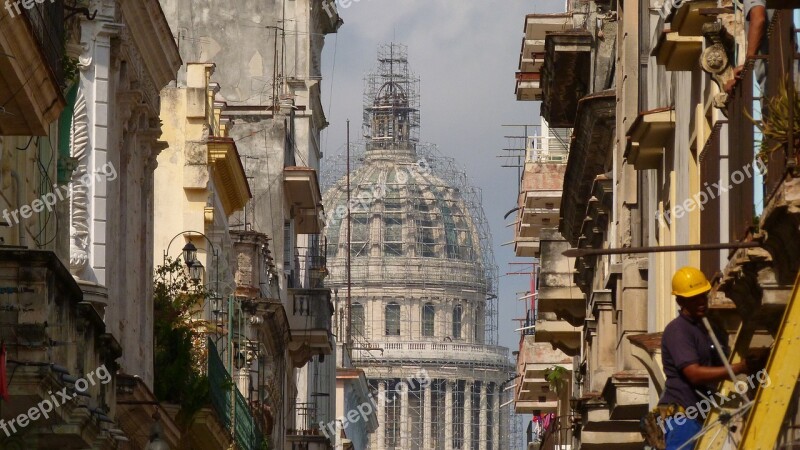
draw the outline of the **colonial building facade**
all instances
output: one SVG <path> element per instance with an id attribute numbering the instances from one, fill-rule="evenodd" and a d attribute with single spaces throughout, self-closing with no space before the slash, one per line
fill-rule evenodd
<path id="1" fill-rule="evenodd" d="M 570 417 L 569 434 L 554 433 L 539 446 L 566 445 L 583 448 L 644 448 L 643 438 L 638 435 L 638 419 L 657 402 L 665 384 L 660 355 L 661 332 L 678 311 L 669 285 L 673 273 L 682 266 L 698 266 L 712 282 L 711 315 L 729 330 L 733 363 L 757 349 L 771 349 L 769 370 L 788 386 L 781 394 L 758 385 L 748 387 L 747 400 L 711 412 L 696 448 L 721 448 L 727 442 L 740 442 L 738 448 L 767 448 L 792 442 L 791 428 L 796 422 L 796 369 L 784 370 L 795 309 L 798 265 L 796 228 L 791 228 L 798 128 L 790 125 L 776 132 L 779 122 L 796 117 L 796 102 L 783 100 L 796 96 L 797 13 L 784 3 L 767 3 L 767 22 L 758 54 L 747 56 L 749 20 L 736 2 L 697 2 L 568 2 L 562 13 L 528 15 L 517 81 L 517 99 L 541 101 L 541 118 L 554 127 L 573 128 L 562 186 L 558 232 L 572 248 L 583 250 L 573 258 L 546 252 L 543 239 L 540 252 L 532 255 L 540 259 L 537 341 L 548 341 L 574 356 L 571 407 L 558 410 Z M 549 326 L 542 312 L 553 312 L 560 321 L 576 327 L 577 344 L 568 349 L 555 334 L 538 332 Z M 563 265 L 567 277 L 554 287 L 578 289 L 582 295 L 550 295 L 555 280 L 546 269 Z M 535 199 L 544 199 L 543 184 L 526 185 L 539 175 L 525 171 L 522 190 Z M 713 244 L 727 247 L 666 252 L 665 246 Z M 536 219 L 521 206 L 519 224 L 532 226 Z M 738 409 L 731 421 L 719 421 L 721 414 Z M 733 391 L 732 380 L 720 385 L 723 394 Z M 517 241 L 526 240 L 524 227 L 517 229 Z"/>

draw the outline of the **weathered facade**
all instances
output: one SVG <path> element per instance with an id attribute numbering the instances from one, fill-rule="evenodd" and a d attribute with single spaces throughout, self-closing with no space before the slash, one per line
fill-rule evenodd
<path id="1" fill-rule="evenodd" d="M 160 89 L 173 79 L 181 62 L 176 47 L 169 45 L 170 32 L 157 3 L 150 1 L 135 9 L 129 1 L 86 1 L 86 15 L 59 1 L 5 7 L 0 14 L 0 95 L 4 100 L 0 112 L 0 182 L 4 215 L 0 236 L 9 295 L 1 327 L 7 353 L 10 397 L 1 419 L 12 420 L 63 388 L 77 393 L 83 378 L 107 370 L 108 377 L 57 410 L 55 417 L 32 419 L 3 443 L 28 448 L 63 446 L 78 448 L 112 448 L 135 439 L 134 431 L 152 425 L 152 411 L 143 418 L 119 409 L 129 374 L 141 378 L 134 391 L 144 395 L 152 384 L 151 319 L 152 203 L 152 176 L 156 154 L 160 151 L 158 114 Z M 109 238 L 124 232 L 130 239 Z"/>
<path id="2" fill-rule="evenodd" d="M 739 401 L 727 411 L 744 406 L 729 422 L 719 423 L 720 410 L 711 411 L 697 448 L 721 448 L 730 436 L 745 450 L 793 443 L 791 428 L 796 422 L 796 382 L 800 371 L 785 368 L 795 315 L 793 287 L 798 270 L 797 231 L 792 213 L 798 128 L 784 127 L 784 134 L 761 136 L 756 129 L 795 118 L 797 103 L 775 101 L 796 85 L 796 11 L 779 2 L 768 4 L 767 44 L 756 58 L 745 59 L 745 18 L 736 4 L 701 1 L 676 2 L 569 2 L 565 14 L 529 15 L 517 79 L 517 99 L 542 101 L 541 114 L 551 124 L 573 128 L 569 159 L 564 175 L 559 231 L 573 249 L 652 247 L 643 253 L 585 254 L 569 261 L 569 270 L 583 297 L 577 305 L 567 295 L 550 306 L 546 300 L 546 267 L 564 256 L 546 254 L 542 239 L 540 256 L 537 334 L 541 336 L 542 311 L 555 312 L 559 320 L 584 327 L 574 370 L 572 445 L 584 448 L 644 448 L 638 432 L 638 418 L 656 404 L 664 386 L 660 352 L 661 331 L 678 313 L 669 282 L 679 266 L 700 267 L 713 284 L 710 315 L 728 327 L 733 353 L 729 358 L 734 363 L 756 349 L 772 348 L 767 370 L 774 385 L 776 374 L 786 387 L 780 392 L 749 385 L 751 404 Z M 657 248 L 671 245 L 736 243 L 759 240 L 759 248 L 666 252 Z M 520 242 L 526 238 L 524 224 L 535 224 L 521 206 L 517 231 Z M 526 169 L 522 191 L 530 192 L 525 179 L 536 179 Z M 741 79 L 735 81 L 733 68 L 743 64 Z M 733 392 L 733 382 L 721 384 L 722 393 Z M 561 349 L 564 342 L 543 336 Z"/>
<path id="3" fill-rule="evenodd" d="M 215 99 L 226 105 L 220 119 L 230 123 L 229 132 L 241 156 L 241 165 L 252 189 L 253 199 L 239 212 L 230 216 L 227 226 L 237 233 L 257 232 L 269 238 L 271 274 L 268 278 L 269 295 L 252 293 L 247 296 L 251 308 L 242 312 L 253 323 L 244 328 L 249 341 L 257 341 L 268 347 L 253 354 L 275 359 L 264 367 L 264 379 L 251 379 L 251 389 L 255 390 L 266 420 L 271 422 L 270 448 L 332 448 L 337 438 L 325 435 L 319 424 L 333 421 L 336 408 L 336 344 L 332 331 L 333 304 L 330 291 L 324 284 L 326 269 L 320 235 L 323 230 L 321 196 L 318 179 L 321 158 L 320 133 L 327 125 L 321 102 L 321 56 L 326 34 L 334 33 L 342 23 L 333 7 L 320 0 L 304 0 L 288 2 L 236 1 L 223 10 L 210 1 L 161 0 L 184 59 L 217 65 L 214 80 L 220 83 Z M 180 72 L 178 85 L 182 86 L 190 80 L 186 72 Z"/>
<path id="4" fill-rule="evenodd" d="M 157 220 L 154 232 L 154 266 L 167 266 L 171 260 L 179 260 L 192 273 L 191 277 L 209 288 L 211 298 L 194 308 L 196 319 L 209 321 L 206 331 L 214 341 L 214 346 L 208 345 L 207 367 L 201 369 L 207 373 L 212 404 L 200 410 L 184 428 L 180 445 L 206 449 L 226 448 L 235 440 L 246 448 L 253 448 L 254 442 L 243 442 L 228 417 L 231 406 L 228 399 L 249 393 L 249 383 L 237 386 L 238 370 L 226 363 L 224 378 L 231 377 L 236 387 L 228 394 L 215 378 L 215 360 L 233 361 L 234 342 L 240 342 L 234 333 L 241 329 L 230 325 L 239 323 L 239 297 L 234 279 L 236 254 L 228 220 L 235 211 L 241 210 L 252 197 L 235 143 L 228 135 L 228 123 L 220 116 L 225 105 L 214 100 L 219 87 L 210 81 L 216 67 L 212 64 L 190 63 L 186 66 L 187 82 L 185 87 L 170 86 L 162 90 L 161 115 L 163 119 L 162 139 L 168 147 L 159 155 L 155 178 L 155 216 L 170 220 Z M 185 256 L 188 245 L 193 245 L 197 253 L 188 261 Z M 236 412 L 246 414 L 239 421 L 252 421 L 251 412 L 245 408 Z M 215 398 L 226 398 L 221 404 L 214 402 Z"/>

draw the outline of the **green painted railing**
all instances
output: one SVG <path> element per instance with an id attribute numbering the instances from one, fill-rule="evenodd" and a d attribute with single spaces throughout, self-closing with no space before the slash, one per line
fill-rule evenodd
<path id="1" fill-rule="evenodd" d="M 212 404 L 227 430 L 231 430 L 231 393 L 235 391 L 235 439 L 238 449 L 247 450 L 261 450 L 263 446 L 263 437 L 252 416 L 246 400 L 237 388 L 233 387 L 233 383 L 220 357 L 215 344 L 209 337 L 208 342 L 208 375 Z"/>

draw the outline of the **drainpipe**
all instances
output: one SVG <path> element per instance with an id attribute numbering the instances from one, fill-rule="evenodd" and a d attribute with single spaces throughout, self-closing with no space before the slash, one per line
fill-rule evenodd
<path id="1" fill-rule="evenodd" d="M 14 169 L 10 170 L 11 175 L 15 181 L 15 187 L 17 199 L 17 207 L 19 211 L 23 203 L 23 198 L 21 186 L 22 186 L 19 175 Z M 18 231 L 18 245 L 23 247 L 27 247 L 24 233 L 23 224 L 21 218 L 17 223 Z"/>

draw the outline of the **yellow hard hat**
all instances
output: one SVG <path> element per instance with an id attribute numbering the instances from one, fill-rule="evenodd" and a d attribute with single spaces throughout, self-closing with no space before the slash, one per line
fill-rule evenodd
<path id="1" fill-rule="evenodd" d="M 711 285 L 701 270 L 694 267 L 687 266 L 679 269 L 672 278 L 672 294 L 677 296 L 686 297 L 692 297 L 707 292 L 711 289 Z"/>

